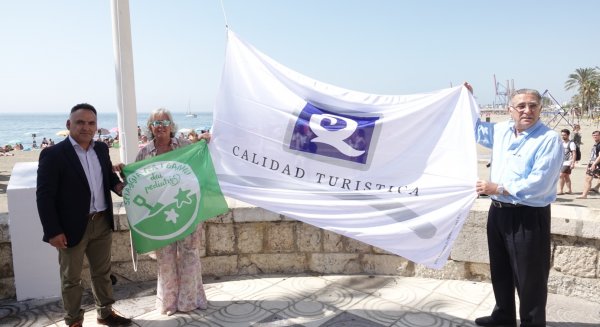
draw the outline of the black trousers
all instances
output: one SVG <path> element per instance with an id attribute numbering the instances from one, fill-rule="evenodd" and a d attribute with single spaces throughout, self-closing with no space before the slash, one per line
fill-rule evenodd
<path id="1" fill-rule="evenodd" d="M 520 304 L 519 312 L 522 326 L 546 326 L 546 315 L 545 310 L 547 299 L 547 287 L 550 265 L 550 234 L 551 216 L 550 205 L 543 207 L 531 207 L 527 206 L 504 208 L 497 208 L 492 205 L 489 210 L 487 228 L 488 246 L 489 250 L 491 277 L 496 303 L 492 316 L 496 320 L 506 322 L 516 322 L 515 298 L 514 294 L 515 288 L 519 296 Z"/>

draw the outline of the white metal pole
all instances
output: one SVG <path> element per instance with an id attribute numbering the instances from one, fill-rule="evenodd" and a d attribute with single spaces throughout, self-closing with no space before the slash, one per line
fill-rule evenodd
<path id="1" fill-rule="evenodd" d="M 138 149 L 137 122 L 137 117 L 132 46 L 129 7 L 129 0 L 111 0 L 111 7 L 113 27 L 113 38 L 117 95 L 119 139 L 121 161 L 126 164 L 134 162 Z"/>

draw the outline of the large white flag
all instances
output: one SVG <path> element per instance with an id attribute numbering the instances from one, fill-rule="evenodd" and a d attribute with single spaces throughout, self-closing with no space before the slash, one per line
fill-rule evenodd
<path id="1" fill-rule="evenodd" d="M 474 126 L 479 111 L 472 96 L 463 86 L 415 95 L 374 95 L 344 89 L 314 80 L 283 66 L 238 38 L 229 30 L 225 64 L 213 119 L 213 138 L 210 145 L 221 188 L 225 195 L 367 243 L 433 268 L 441 268 L 447 259 L 452 245 L 476 196 L 477 165 Z"/>

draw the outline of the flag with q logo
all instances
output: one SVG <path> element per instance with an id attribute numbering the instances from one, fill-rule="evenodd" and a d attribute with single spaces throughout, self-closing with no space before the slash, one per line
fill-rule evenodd
<path id="1" fill-rule="evenodd" d="M 192 233 L 200 222 L 228 211 L 228 207 L 217 182 L 211 158 L 205 142 L 202 141 L 158 156 L 130 164 L 124 167 L 127 183 L 123 191 L 123 200 L 127 213 L 134 248 L 137 253 L 145 253 L 159 248 L 184 238 Z"/>
<path id="2" fill-rule="evenodd" d="M 213 139 L 210 144 L 220 185 L 225 195 L 364 242 L 433 268 L 441 268 L 448 257 L 452 245 L 476 197 L 477 168 L 475 130 L 478 109 L 472 95 L 462 86 L 427 93 L 410 95 L 376 95 L 348 90 L 311 79 L 280 64 L 241 40 L 229 30 L 224 70 L 213 116 Z"/>

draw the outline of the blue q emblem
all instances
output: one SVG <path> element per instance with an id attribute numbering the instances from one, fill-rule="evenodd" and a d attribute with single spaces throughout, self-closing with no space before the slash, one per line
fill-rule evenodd
<path id="1" fill-rule="evenodd" d="M 321 109 L 307 103 L 299 115 L 294 127 L 290 143 L 290 149 L 306 152 L 363 164 L 367 163 L 368 155 L 375 124 L 379 117 L 362 117 L 336 113 Z"/>

